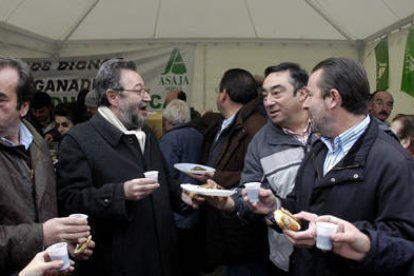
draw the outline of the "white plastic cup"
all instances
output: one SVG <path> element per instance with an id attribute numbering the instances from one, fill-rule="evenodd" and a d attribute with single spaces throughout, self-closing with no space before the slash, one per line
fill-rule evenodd
<path id="1" fill-rule="evenodd" d="M 259 202 L 259 194 L 261 183 L 259 182 L 249 182 L 244 184 L 246 192 L 247 192 L 248 198 L 251 203 L 255 203 Z"/>
<path id="2" fill-rule="evenodd" d="M 316 247 L 322 250 L 328 251 L 332 250 L 332 242 L 330 238 L 332 234 L 336 233 L 338 225 L 333 223 L 327 222 L 316 222 Z"/>
<path id="3" fill-rule="evenodd" d="M 52 245 L 47 248 L 46 251 L 50 257 L 52 261 L 57 260 L 61 260 L 65 263 L 63 265 L 59 270 L 59 271 L 63 271 L 69 268 L 70 266 L 69 255 L 68 257 L 67 243 L 65 242 L 60 242 Z"/>
<path id="4" fill-rule="evenodd" d="M 156 171 L 148 171 L 144 173 L 145 178 L 150 178 L 155 179 L 158 183 L 158 173 L 160 172 Z"/>
<path id="5" fill-rule="evenodd" d="M 69 217 L 79 218 L 84 219 L 87 221 L 88 217 L 88 215 L 79 213 L 77 213 L 69 215 Z"/>

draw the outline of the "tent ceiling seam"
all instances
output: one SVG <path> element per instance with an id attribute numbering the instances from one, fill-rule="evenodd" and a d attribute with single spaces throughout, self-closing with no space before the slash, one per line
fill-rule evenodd
<path id="1" fill-rule="evenodd" d="M 413 13 L 407 17 L 402 19 L 395 23 L 367 37 L 363 40 L 366 43 L 368 43 L 385 35 L 389 34 L 394 31 L 402 28 L 405 26 L 411 25 L 414 24 L 414 13 Z"/>
<path id="2" fill-rule="evenodd" d="M 248 14 L 249 20 L 251 24 L 252 28 L 254 32 L 255 37 L 258 38 L 259 38 L 255 24 L 253 19 L 249 5 L 248 6 L 247 0 L 244 0 L 245 6 Z"/>
<path id="3" fill-rule="evenodd" d="M 158 34 L 158 29 L 159 19 L 161 7 L 161 0 L 158 0 L 158 5 L 156 14 L 155 19 L 154 29 L 153 33 L 153 37 L 154 39 L 157 38 Z"/>
<path id="4" fill-rule="evenodd" d="M 73 27 L 69 28 L 67 33 L 62 40 L 63 41 L 67 41 L 72 35 L 79 27 L 86 18 L 90 13 L 96 6 L 99 2 L 101 0 L 95 0 L 85 11 L 79 18 L 72 26 Z"/>
<path id="5" fill-rule="evenodd" d="M 337 31 L 345 38 L 350 41 L 354 41 L 354 39 L 345 31 L 343 27 L 340 26 L 331 18 L 323 11 L 321 7 L 316 5 L 313 1 L 314 0 L 305 0 L 306 3 L 315 11 L 324 19 Z"/>
<path id="6" fill-rule="evenodd" d="M 10 11 L 5 18 L 6 23 L 10 18 L 15 12 L 15 11 L 19 9 L 20 7 L 26 0 L 20 0 L 16 6 L 15 7 L 15 8 Z"/>

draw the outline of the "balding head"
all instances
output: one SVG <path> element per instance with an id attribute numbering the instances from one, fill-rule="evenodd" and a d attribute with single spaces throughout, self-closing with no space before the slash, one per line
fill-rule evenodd
<path id="1" fill-rule="evenodd" d="M 385 91 L 377 91 L 373 93 L 372 93 L 369 105 L 369 110 L 370 114 L 382 121 L 386 121 L 390 115 L 393 109 L 394 100 L 392 95 L 389 92 Z"/>

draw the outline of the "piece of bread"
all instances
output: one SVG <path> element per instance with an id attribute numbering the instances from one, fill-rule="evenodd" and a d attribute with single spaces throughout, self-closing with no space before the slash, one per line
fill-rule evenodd
<path id="1" fill-rule="evenodd" d="M 279 227 L 283 230 L 284 229 L 288 229 L 294 231 L 299 231 L 300 229 L 300 225 L 296 218 L 294 218 L 292 214 L 287 210 L 282 208 L 275 210 L 273 214 L 274 216 L 275 221 Z"/>
<path id="2" fill-rule="evenodd" d="M 74 251 L 74 254 L 80 254 L 84 252 L 88 246 L 92 239 L 92 237 L 90 234 L 87 239 L 83 242 L 77 245 Z"/>

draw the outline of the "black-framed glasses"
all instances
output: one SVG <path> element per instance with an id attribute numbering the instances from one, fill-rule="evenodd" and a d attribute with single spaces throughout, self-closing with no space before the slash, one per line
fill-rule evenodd
<path id="1" fill-rule="evenodd" d="M 145 92 L 149 94 L 150 96 L 150 88 L 142 88 L 140 89 L 123 89 L 120 91 L 130 92 L 135 93 L 140 96 L 144 95 Z"/>

